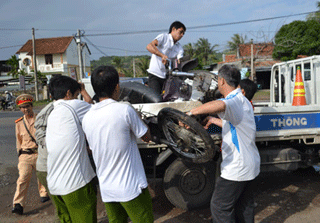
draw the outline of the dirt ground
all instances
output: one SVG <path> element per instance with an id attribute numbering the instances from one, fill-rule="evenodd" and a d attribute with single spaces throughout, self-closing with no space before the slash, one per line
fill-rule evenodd
<path id="1" fill-rule="evenodd" d="M 320 175 L 311 168 L 289 172 L 261 174 L 257 179 L 257 189 L 255 192 L 256 209 L 255 210 L 255 222 L 269 223 L 292 222 L 297 223 L 320 222 Z M 16 215 L 11 213 L 12 201 L 15 189 L 15 182 L 18 176 L 16 168 L 6 168 L 7 174 L 0 176 L 0 195 L 1 199 L 0 212 L 0 223 L 15 222 L 22 223 L 55 222 L 54 209 L 52 202 L 41 203 L 37 191 L 35 173 L 31 183 L 23 216 Z M 171 223 L 190 222 L 194 223 L 211 222 L 210 210 L 207 206 L 199 210 L 187 211 L 175 207 L 169 203 L 162 190 L 161 178 L 154 181 L 150 181 L 150 189 L 153 200 L 153 208 L 156 223 Z M 100 223 L 106 223 L 108 222 L 104 207 L 98 194 L 98 219 Z"/>

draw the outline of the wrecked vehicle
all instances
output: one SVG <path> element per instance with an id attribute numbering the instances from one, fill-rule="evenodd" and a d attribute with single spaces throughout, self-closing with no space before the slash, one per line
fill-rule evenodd
<path id="1" fill-rule="evenodd" d="M 209 204 L 214 188 L 216 178 L 219 174 L 220 161 L 221 129 L 213 125 L 206 131 L 200 123 L 206 117 L 190 117 L 184 113 L 206 102 L 219 98 L 217 87 L 217 79 L 216 75 L 207 71 L 192 70 L 197 66 L 197 60 L 190 60 L 183 63 L 180 68 L 168 66 L 169 74 L 174 80 L 175 92 L 179 93 L 167 98 L 165 102 L 149 88 L 141 83 L 129 82 L 120 84 L 121 90 L 120 99 L 131 103 L 148 125 L 155 141 L 147 144 L 139 140 L 138 144 L 147 175 L 154 178 L 162 178 L 164 191 L 168 199 L 173 205 L 185 209 L 194 209 Z M 276 64 L 272 66 L 270 88 L 270 101 L 254 103 L 254 109 L 256 125 L 256 143 L 260 153 L 261 161 L 261 172 L 268 171 L 289 171 L 319 164 L 320 123 L 320 56 L 314 56 Z M 305 105 L 293 104 L 295 85 L 304 85 L 305 96 L 306 101 Z M 303 81 L 298 82 L 296 75 L 299 69 Z M 87 89 L 91 87 L 88 80 L 84 80 Z M 183 126 L 190 126 L 186 130 Z"/>

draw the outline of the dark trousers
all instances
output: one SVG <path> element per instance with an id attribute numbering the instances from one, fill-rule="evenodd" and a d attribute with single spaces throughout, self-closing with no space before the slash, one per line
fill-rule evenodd
<path id="1" fill-rule="evenodd" d="M 156 76 L 152 74 L 148 73 L 148 86 L 153 89 L 156 93 L 160 95 L 162 92 L 163 86 L 166 79 L 163 79 Z"/>
<path id="2" fill-rule="evenodd" d="M 211 208 L 212 218 L 214 223 L 233 223 L 237 222 L 252 223 L 254 222 L 254 202 L 253 191 L 254 185 L 253 180 L 249 181 L 232 181 L 224 179 L 219 177 L 216 182 L 215 190 L 211 200 Z"/>
<path id="3" fill-rule="evenodd" d="M 3 110 L 5 110 L 7 106 L 7 102 L 5 100 L 1 100 L 1 106 Z"/>

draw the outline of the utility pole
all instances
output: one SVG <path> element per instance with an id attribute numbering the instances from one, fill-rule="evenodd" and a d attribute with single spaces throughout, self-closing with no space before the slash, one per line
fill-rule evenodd
<path id="1" fill-rule="evenodd" d="M 250 78 L 253 82 L 254 79 L 253 78 L 254 67 L 253 62 L 253 39 L 251 39 L 251 73 Z"/>
<path id="2" fill-rule="evenodd" d="M 77 32 L 77 37 L 76 42 L 78 46 L 78 52 L 79 68 L 79 74 L 80 78 L 83 78 L 83 73 L 82 58 L 82 50 L 80 34 L 80 29 L 78 29 Z"/>
<path id="3" fill-rule="evenodd" d="M 84 76 L 83 77 L 87 76 L 86 75 L 86 51 L 84 51 L 83 65 L 83 74 Z"/>
<path id="4" fill-rule="evenodd" d="M 136 76 L 135 63 L 135 58 L 133 58 L 133 71 L 134 79 Z"/>
<path id="5" fill-rule="evenodd" d="M 38 96 L 38 84 L 37 71 L 36 54 L 35 36 L 35 31 L 33 27 L 32 29 L 32 39 L 33 53 L 34 69 L 35 86 L 35 91 L 36 101 L 40 100 L 39 99 Z"/>

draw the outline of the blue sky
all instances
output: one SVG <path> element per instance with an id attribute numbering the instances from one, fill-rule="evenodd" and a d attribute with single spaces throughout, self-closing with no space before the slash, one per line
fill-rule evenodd
<path id="1" fill-rule="evenodd" d="M 92 1 L 76 0 L 70 0 L 64 1 L 60 0 L 50 1 L 28 0 L 0 0 L 0 60 L 5 60 L 14 55 L 23 44 L 32 37 L 32 26 L 36 29 L 35 34 L 37 38 L 43 38 L 75 35 L 78 29 L 84 30 L 88 40 L 99 48 L 104 54 L 100 52 L 85 39 L 82 41 L 87 42 L 92 53 L 91 58 L 93 60 L 105 55 L 111 56 L 116 55 L 120 56 L 131 55 L 150 55 L 146 50 L 146 45 L 154 39 L 159 32 L 140 34 L 89 36 L 93 34 L 104 34 L 154 30 L 167 30 L 173 21 L 178 20 L 186 25 L 187 31 L 184 37 L 180 40 L 180 44 L 194 43 L 200 38 L 207 38 L 212 45 L 218 44 L 217 50 L 221 51 L 227 48 L 227 43 L 235 33 L 246 35 L 249 42 L 251 38 L 256 42 L 272 41 L 276 32 L 283 25 L 296 20 L 305 20 L 306 15 L 297 16 L 265 21 L 188 30 L 188 27 L 192 27 L 251 20 L 290 15 L 307 12 L 316 11 L 317 0 L 236 0 L 232 1 L 218 0 L 179 0 L 173 1 L 169 0 L 163 1 L 137 0 L 96 0 Z"/>

